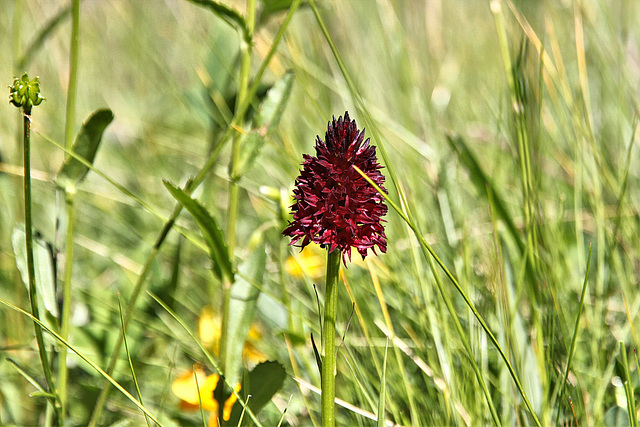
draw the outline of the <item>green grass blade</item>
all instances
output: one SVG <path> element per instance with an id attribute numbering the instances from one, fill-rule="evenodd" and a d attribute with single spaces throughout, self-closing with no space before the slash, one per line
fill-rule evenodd
<path id="1" fill-rule="evenodd" d="M 479 194 L 486 195 L 489 189 L 493 197 L 493 205 L 498 215 L 504 222 L 508 230 L 523 255 L 525 249 L 519 232 L 511 216 L 507 210 L 500 192 L 497 190 L 488 176 L 481 166 L 476 157 L 462 137 L 447 134 L 446 138 L 449 144 L 460 160 L 470 173 L 471 177 L 470 181 L 476 185 Z"/>
<path id="2" fill-rule="evenodd" d="M 638 427 L 637 413 L 636 409 L 633 385 L 631 381 L 630 371 L 629 369 L 626 346 L 622 340 L 619 343 L 622 361 L 623 370 L 624 374 L 624 384 L 625 392 L 627 400 L 627 406 L 630 426 L 634 427 Z"/>
<path id="3" fill-rule="evenodd" d="M 583 307 L 589 275 L 592 247 L 590 246 L 587 263 L 587 267 L 582 289 L 580 301 L 572 339 L 566 367 L 558 401 L 558 407 L 556 419 L 556 426 L 559 425 L 560 410 L 562 406 L 562 401 L 566 384 L 574 354 L 579 329 L 579 325 L 583 309 Z"/>
<path id="4" fill-rule="evenodd" d="M 37 389 L 39 393 L 47 395 L 46 398 L 56 398 L 49 393 L 47 393 L 45 389 L 40 385 L 40 383 L 24 370 L 17 362 L 10 358 L 5 359 L 11 364 L 12 364 L 17 371 L 21 375 L 31 384 Z"/>
<path id="5" fill-rule="evenodd" d="M 207 427 L 207 423 L 206 420 L 202 403 L 200 389 L 195 365 L 193 365 L 193 368 L 192 366 L 198 397 L 199 409 L 203 426 L 203 427 Z"/>
<path id="6" fill-rule="evenodd" d="M 139 402 L 144 405 L 140 389 L 135 371 L 132 360 L 127 341 L 126 336 L 126 328 L 123 313 L 120 295 L 118 292 L 118 305 L 122 331 L 123 341 L 127 358 L 132 376 L 138 397 Z M 146 413 L 143 413 L 147 426 L 150 427 L 149 419 Z"/>
<path id="7" fill-rule="evenodd" d="M 382 377 L 380 383 L 380 392 L 378 404 L 377 419 L 377 427 L 385 427 L 385 410 L 386 388 L 386 371 L 388 350 L 388 346 L 389 342 L 387 337 L 383 361 L 382 373 Z"/>

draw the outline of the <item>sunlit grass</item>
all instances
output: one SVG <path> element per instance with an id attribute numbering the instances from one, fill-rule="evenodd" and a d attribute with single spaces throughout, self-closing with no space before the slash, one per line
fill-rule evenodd
<path id="1" fill-rule="evenodd" d="M 310 247 L 300 254 L 281 233 L 289 219 L 290 193 L 302 159 L 332 117 L 348 110 L 383 153 L 389 198 L 408 219 L 392 210 L 385 216 L 389 250 L 379 257 L 351 263 L 341 271 L 337 332 L 340 338 L 350 323 L 337 360 L 337 425 L 372 425 L 367 417 L 380 411 L 381 378 L 385 378 L 384 413 L 389 422 L 404 425 L 491 425 L 490 401 L 500 425 L 533 425 L 524 394 L 541 424 L 594 425 L 634 422 L 628 413 L 639 384 L 634 350 L 638 347 L 640 202 L 636 133 L 638 100 L 638 5 L 634 2 L 407 2 L 317 2 L 317 16 L 307 3 L 297 9 L 256 90 L 259 98 L 290 69 L 294 74 L 293 88 L 278 126 L 266 136 L 255 163 L 235 182 L 231 182 L 232 144 L 220 145 L 220 138 L 239 141 L 256 129 L 244 117 L 229 127 L 238 106 L 230 102 L 238 87 L 249 89 L 285 18 L 286 10 L 256 24 L 248 83 L 241 80 L 240 33 L 212 12 L 189 1 L 126 2 L 81 2 L 77 100 L 73 132 L 98 108 L 110 108 L 116 117 L 106 130 L 93 167 L 75 195 L 72 302 L 68 343 L 92 364 L 68 353 L 67 424 L 84 426 L 92 415 L 118 335 L 125 329 L 127 344 L 111 377 L 130 395 L 112 388 L 98 424 L 107 425 L 125 419 L 144 424 L 144 411 L 165 425 L 202 425 L 201 411 L 183 411 L 171 385 L 194 365 L 206 367 L 198 379 L 216 374 L 214 343 L 197 333 L 219 324 L 207 307 L 222 303 L 222 281 L 213 268 L 207 239 L 185 209 L 155 255 L 154 246 L 176 202 L 161 180 L 183 187 L 217 153 L 201 185 L 191 194 L 218 223 L 225 240 L 232 226 L 234 274 L 261 294 L 253 312 L 259 333 L 248 340 L 266 359 L 279 361 L 287 371 L 284 386 L 256 417 L 264 425 L 276 425 L 286 408 L 283 425 L 312 425 L 320 422 L 320 397 L 310 390 L 321 382 L 309 335 L 321 343 L 317 296 L 324 302 L 324 250 Z M 39 77 L 45 98 L 32 120 L 33 222 L 38 239 L 51 244 L 57 257 L 57 292 L 60 308 L 65 267 L 63 236 L 56 224 L 63 209 L 53 181 L 63 162 L 71 21 L 64 2 L 5 0 L 7 12 L 0 15 L 1 74 L 6 85 L 25 71 Z M 30 318 L 3 305 L 0 316 L 0 424 L 41 424 L 54 417 L 28 378 L 46 389 Z M 21 119 L 7 103 L 0 119 L 0 299 L 28 311 L 29 299 L 18 269 L 11 235 L 23 223 Z M 61 10 L 64 15 L 20 70 L 16 68 L 27 47 Z M 143 284 L 165 307 L 141 291 L 125 328 L 121 319 L 143 271 Z M 267 259 L 259 275 L 237 272 L 260 249 Z M 55 374 L 63 346 L 46 335 Z M 423 243 L 427 243 L 460 289 L 432 259 Z M 242 17 L 247 13 L 244 1 L 227 1 Z M 43 324 L 59 332 L 59 320 L 49 316 Z M 229 214 L 232 195 L 237 193 L 237 214 Z M 477 318 L 482 318 L 496 345 Z"/>

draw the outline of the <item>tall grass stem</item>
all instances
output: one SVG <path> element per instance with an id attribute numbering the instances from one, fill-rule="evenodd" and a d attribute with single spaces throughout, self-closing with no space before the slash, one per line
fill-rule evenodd
<path id="1" fill-rule="evenodd" d="M 80 0 L 72 0 L 72 11 L 71 16 L 72 20 L 70 44 L 70 63 L 65 122 L 65 148 L 70 151 L 73 141 L 76 97 L 77 91 L 77 77 L 79 50 L 79 18 Z M 65 190 L 64 197 L 66 215 L 65 262 L 65 272 L 63 282 L 63 290 L 62 309 L 60 323 L 60 334 L 63 339 L 67 340 L 69 336 L 69 326 L 71 307 L 71 285 L 73 264 L 74 208 L 75 193 Z M 60 347 L 58 363 L 58 376 L 59 396 L 62 415 L 66 414 L 67 400 L 67 385 L 68 379 L 67 356 L 68 352 L 65 347 Z"/>

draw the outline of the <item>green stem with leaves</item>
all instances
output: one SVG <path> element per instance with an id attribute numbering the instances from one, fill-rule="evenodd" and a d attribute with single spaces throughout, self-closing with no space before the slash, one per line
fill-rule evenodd
<path id="1" fill-rule="evenodd" d="M 322 347 L 323 356 L 322 359 L 321 392 L 322 414 L 322 427 L 331 427 L 335 426 L 335 382 L 336 360 L 335 338 L 337 305 L 338 297 L 338 280 L 341 257 L 341 253 L 338 249 L 327 254 L 327 267 L 325 291 L 325 302 L 323 322 Z"/>

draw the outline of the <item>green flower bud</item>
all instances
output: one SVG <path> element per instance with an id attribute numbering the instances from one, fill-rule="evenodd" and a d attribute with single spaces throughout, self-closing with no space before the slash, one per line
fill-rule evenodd
<path id="1" fill-rule="evenodd" d="M 36 77 L 30 81 L 27 73 L 24 73 L 21 78 L 15 78 L 12 85 L 8 86 L 10 89 L 9 101 L 15 106 L 19 108 L 22 107 L 26 110 L 30 110 L 32 106 L 38 106 L 45 98 L 40 93 L 40 85 L 39 78 Z"/>

